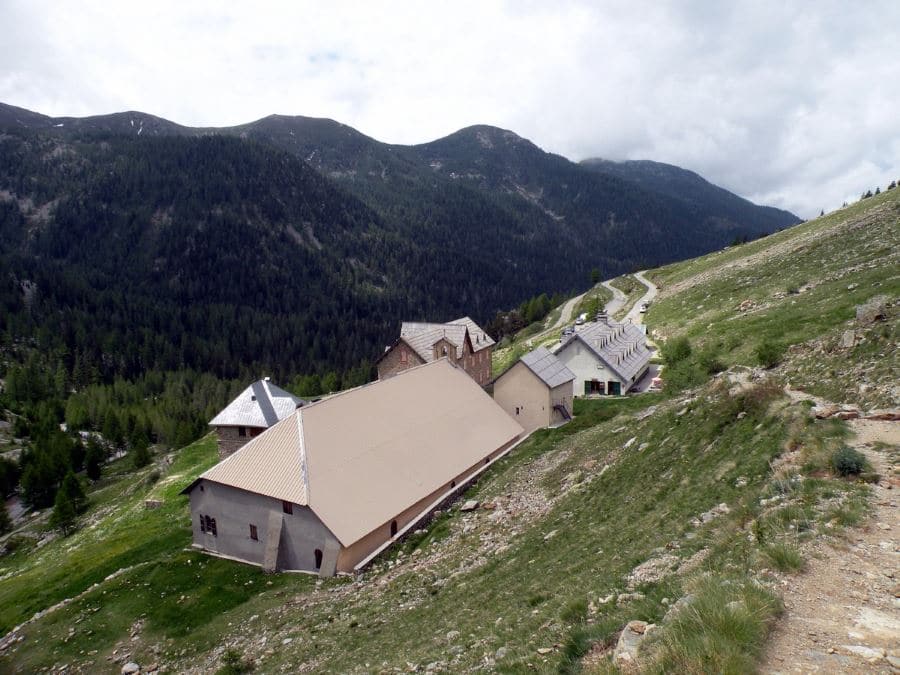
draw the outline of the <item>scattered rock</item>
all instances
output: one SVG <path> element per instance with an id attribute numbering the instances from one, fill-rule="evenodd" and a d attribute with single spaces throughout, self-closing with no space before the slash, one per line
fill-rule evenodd
<path id="1" fill-rule="evenodd" d="M 695 601 L 696 597 L 693 593 L 689 593 L 677 600 L 669 609 L 664 616 L 663 623 L 668 623 L 679 613 L 684 609 L 690 606 Z"/>
<path id="2" fill-rule="evenodd" d="M 478 507 L 480 503 L 476 500 L 467 500 L 460 508 L 461 511 L 466 512 L 475 511 Z"/>
<path id="3" fill-rule="evenodd" d="M 162 501 L 155 499 L 147 499 L 144 503 L 145 509 L 150 510 L 159 509 L 162 505 Z"/>
<path id="4" fill-rule="evenodd" d="M 452 641 L 456 639 L 460 636 L 460 632 L 456 630 L 450 630 L 446 635 L 447 642 L 448 641 Z"/>
<path id="5" fill-rule="evenodd" d="M 500 660 L 506 657 L 508 653 L 508 649 L 505 647 L 501 647 L 497 649 L 495 655 L 495 659 Z"/>
<path id="6" fill-rule="evenodd" d="M 645 594 L 638 592 L 631 592 L 629 593 L 625 593 L 619 594 L 616 600 L 616 605 L 621 606 L 631 601 L 636 601 L 645 599 Z"/>
<path id="7" fill-rule="evenodd" d="M 840 349 L 849 349 L 853 347 L 856 343 L 856 332 L 853 330 L 846 330 L 842 335 L 839 345 Z"/>
<path id="8" fill-rule="evenodd" d="M 886 421 L 900 421 L 900 410 L 888 410 L 874 410 L 863 417 L 867 420 Z"/>
<path id="9" fill-rule="evenodd" d="M 632 437 L 623 445 L 623 449 L 628 449 L 637 439 L 636 437 Z"/>
<path id="10" fill-rule="evenodd" d="M 545 655 L 551 653 L 553 649 L 545 647 L 543 647 L 537 649 L 537 653 L 541 655 Z"/>
<path id="11" fill-rule="evenodd" d="M 134 662 L 126 662 L 122 667 L 120 672 L 124 675 L 132 675 L 140 672 L 141 670 L 140 665 Z"/>
<path id="12" fill-rule="evenodd" d="M 752 300 L 746 299 L 740 303 L 738 307 L 739 311 L 744 312 L 748 311 L 754 308 L 756 303 Z"/>
<path id="13" fill-rule="evenodd" d="M 842 648 L 848 652 L 856 655 L 871 661 L 877 661 L 882 659 L 885 655 L 882 650 L 860 645 L 842 645 Z"/>
<path id="14" fill-rule="evenodd" d="M 886 296 L 876 296 L 864 304 L 856 307 L 856 319 L 859 324 L 864 325 L 872 324 L 876 321 L 885 319 L 887 298 Z"/>
<path id="15" fill-rule="evenodd" d="M 636 669 L 638 664 L 637 659 L 637 653 L 641 643 L 645 637 L 648 631 L 656 626 L 643 621 L 629 621 L 620 635 L 613 654 L 612 660 L 614 665 L 623 670 L 629 670 Z"/>

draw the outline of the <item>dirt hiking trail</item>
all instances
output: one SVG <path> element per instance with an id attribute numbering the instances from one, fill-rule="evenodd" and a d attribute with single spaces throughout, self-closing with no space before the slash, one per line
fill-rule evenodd
<path id="1" fill-rule="evenodd" d="M 900 673 L 900 522 L 897 505 L 900 500 L 900 483 L 897 473 L 900 456 L 900 422 L 861 420 L 849 422 L 854 435 L 849 443 L 865 455 L 880 476 L 879 482 L 871 486 L 872 514 L 861 527 L 849 529 L 843 539 L 818 546 L 802 574 L 787 578 L 783 592 L 785 612 L 770 637 L 760 671 L 766 673 Z"/>

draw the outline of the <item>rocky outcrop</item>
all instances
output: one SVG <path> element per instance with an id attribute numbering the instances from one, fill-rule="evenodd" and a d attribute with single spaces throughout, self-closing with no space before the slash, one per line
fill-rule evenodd
<path id="1" fill-rule="evenodd" d="M 624 672 L 635 672 L 639 669 L 638 652 L 644 639 L 656 628 L 655 624 L 649 624 L 645 621 L 634 620 L 629 622 L 621 632 L 612 657 L 613 664 Z"/>
<path id="2" fill-rule="evenodd" d="M 856 319 L 859 324 L 867 325 L 886 318 L 886 308 L 888 300 L 887 296 L 876 296 L 864 304 L 856 307 Z"/>

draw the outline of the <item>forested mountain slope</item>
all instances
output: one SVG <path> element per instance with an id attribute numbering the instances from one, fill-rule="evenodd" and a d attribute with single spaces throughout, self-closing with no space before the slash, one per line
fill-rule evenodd
<path id="1" fill-rule="evenodd" d="M 472 127 L 432 143 L 411 147 L 385 145 L 335 121 L 274 115 L 243 126 L 217 130 L 184 127 L 137 111 L 85 118 L 52 118 L 0 104 L 0 229 L 0 280 L 7 338 L 32 340 L 47 352 L 64 347 L 71 368 L 79 351 L 103 378 L 137 375 L 149 369 L 193 368 L 227 377 L 264 370 L 277 375 L 347 370 L 377 356 L 403 318 L 447 319 L 465 313 L 481 321 L 540 292 L 575 289 L 585 284 L 592 268 L 609 274 L 704 252 L 742 236 L 754 236 L 794 220 L 789 214 L 768 224 L 700 221 L 675 198 L 612 175 L 600 174 L 543 151 L 513 133 L 490 127 Z"/>
<path id="2" fill-rule="evenodd" d="M 632 633 L 646 638 L 637 654 L 639 672 L 755 672 L 769 632 L 784 609 L 780 596 L 801 582 L 804 565 L 816 571 L 822 545 L 849 556 L 865 555 L 854 527 L 866 523 L 871 488 L 853 476 L 889 485 L 895 472 L 875 475 L 862 463 L 846 478 L 833 458 L 847 456 L 853 447 L 895 459 L 897 450 L 876 442 L 865 448 L 839 419 L 817 419 L 828 411 L 800 390 L 826 395 L 833 386 L 864 415 L 877 406 L 896 405 L 896 319 L 899 192 L 895 189 L 764 239 L 649 272 L 662 291 L 645 316 L 665 360 L 663 392 L 617 398 L 577 399 L 573 422 L 537 432 L 489 468 L 461 498 L 480 502 L 474 511 L 447 504 L 438 516 L 387 551 L 358 577 L 317 581 L 305 575 L 265 575 L 256 568 L 192 551 L 189 509 L 181 490 L 218 459 L 211 435 L 134 474 L 114 464 L 88 493 L 90 505 L 73 535 L 52 539 L 38 517 L 21 531 L 16 549 L 1 560 L 0 611 L 0 669 L 118 672 L 129 661 L 170 671 L 252 668 L 261 673 L 290 671 L 610 672 L 621 634 L 635 620 Z M 855 672 L 878 667 L 853 653 L 855 634 L 822 641 L 819 628 L 811 656 Z M 865 576 L 844 584 L 866 610 L 890 609 L 889 580 L 877 575 L 878 595 L 858 592 Z M 868 527 L 868 541 L 889 539 L 889 528 Z M 878 317 L 855 311 L 881 297 Z M 867 389 L 847 386 L 847 373 L 859 372 Z M 850 330 L 854 345 L 840 344 Z"/>

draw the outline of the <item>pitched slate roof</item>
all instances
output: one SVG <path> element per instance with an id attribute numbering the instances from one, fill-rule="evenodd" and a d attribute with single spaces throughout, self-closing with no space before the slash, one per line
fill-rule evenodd
<path id="1" fill-rule="evenodd" d="M 442 338 L 446 339 L 457 348 L 457 357 L 462 356 L 467 331 L 466 327 L 462 325 L 443 324 L 420 322 L 403 322 L 401 326 L 401 336 L 420 357 L 427 363 L 435 360 L 433 345 Z"/>
<path id="2" fill-rule="evenodd" d="M 631 381 L 650 360 L 651 354 L 646 345 L 646 337 L 637 326 L 629 323 L 605 322 L 599 321 L 570 336 L 557 351 L 557 354 L 571 346 L 576 340 L 581 342 L 624 381 Z"/>
<path id="3" fill-rule="evenodd" d="M 274 385 L 269 380 L 260 380 L 250 385 L 208 423 L 212 426 L 242 426 L 268 428 L 291 414 L 298 406 L 303 405 L 305 401 Z"/>
<path id="4" fill-rule="evenodd" d="M 458 325 L 464 325 L 468 330 L 473 349 L 476 352 L 487 347 L 494 345 L 495 341 L 477 324 L 470 317 L 466 316 L 448 323 Z"/>
<path id="5" fill-rule="evenodd" d="M 520 361 L 551 389 L 574 379 L 575 375 L 553 354 L 541 346 L 521 357 Z"/>
<path id="6" fill-rule="evenodd" d="M 516 439 L 523 431 L 478 384 L 446 358 L 404 371 L 390 379 L 377 381 L 304 406 L 200 476 L 185 492 L 204 479 L 310 507 L 342 544 L 348 546 L 435 491 L 497 449 Z"/>

